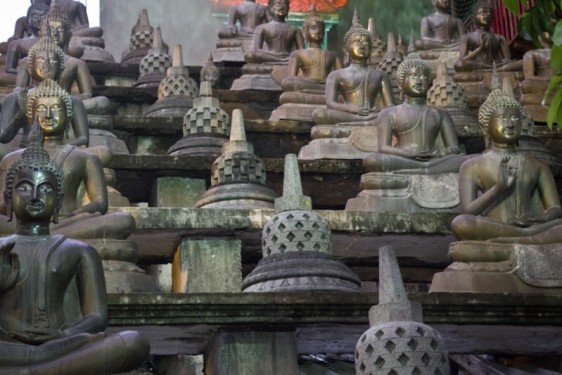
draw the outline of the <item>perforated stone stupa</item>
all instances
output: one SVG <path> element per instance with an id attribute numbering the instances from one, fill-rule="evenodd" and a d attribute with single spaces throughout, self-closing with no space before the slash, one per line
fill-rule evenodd
<path id="1" fill-rule="evenodd" d="M 167 70 L 172 64 L 172 60 L 168 53 L 168 49 L 164 46 L 160 27 L 157 27 L 154 31 L 152 47 L 146 56 L 144 56 L 140 62 L 139 68 L 140 76 L 133 86 L 150 88 L 159 86 L 161 81 L 166 77 Z"/>
<path id="2" fill-rule="evenodd" d="M 132 65 L 139 64 L 143 57 L 146 56 L 153 43 L 153 36 L 154 28 L 149 24 L 148 12 L 146 9 L 142 9 L 139 13 L 136 24 L 133 27 L 131 31 L 129 48 L 123 54 L 121 60 L 121 64 L 126 65 Z"/>
<path id="3" fill-rule="evenodd" d="M 401 92 L 398 84 L 396 80 L 396 72 L 400 64 L 403 60 L 403 55 L 397 49 L 395 38 L 393 33 L 389 31 L 387 38 L 387 50 L 379 64 L 378 69 L 382 72 L 386 74 L 389 79 L 391 83 L 394 98 L 397 103 L 401 102 Z"/>
<path id="4" fill-rule="evenodd" d="M 254 154 L 254 149 L 252 144 L 246 141 L 242 110 L 235 109 L 232 114 L 232 124 L 230 140 L 222 146 L 222 155 L 216 159 L 212 166 L 211 177 L 211 188 L 207 190 L 203 197 L 196 202 L 195 206 L 201 208 L 235 208 L 240 209 L 273 208 L 273 203 L 277 195 L 273 190 L 266 185 L 266 173 L 264 164 L 260 158 Z"/>
<path id="5" fill-rule="evenodd" d="M 311 198 L 303 195 L 296 154 L 288 154 L 285 159 L 283 196 L 275 200 L 276 215 L 269 220 L 263 228 L 262 237 L 263 258 L 256 267 L 245 279 L 243 283 L 243 292 L 305 291 L 309 290 L 320 291 L 342 291 L 357 292 L 361 290 L 361 284 L 357 275 L 346 266 L 335 259 L 332 255 L 331 232 L 327 222 L 312 209 Z"/>
<path id="6" fill-rule="evenodd" d="M 421 303 L 409 301 L 401 277 L 397 259 L 392 246 L 386 246 L 379 249 L 379 304 L 371 307 L 369 314 L 370 327 L 358 340 L 355 353 L 356 375 L 424 374 L 441 375 L 450 374 L 448 356 L 443 340 L 438 332 L 430 326 L 424 324 Z"/>

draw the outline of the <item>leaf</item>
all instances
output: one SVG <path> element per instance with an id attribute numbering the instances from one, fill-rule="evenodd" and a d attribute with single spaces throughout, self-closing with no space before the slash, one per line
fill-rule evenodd
<path id="1" fill-rule="evenodd" d="M 517 15 L 518 11 L 519 0 L 504 0 L 503 2 L 505 7 L 510 11 L 516 15 Z"/>
<path id="2" fill-rule="evenodd" d="M 554 29 L 554 32 L 552 37 L 553 41 L 554 44 L 558 46 L 562 46 L 562 21 L 558 21 Z"/>
<path id="3" fill-rule="evenodd" d="M 553 72 L 554 75 L 558 75 L 562 70 L 562 46 L 554 45 L 553 46 L 551 52 L 551 65 Z"/>
<path id="4" fill-rule="evenodd" d="M 547 125 L 549 129 L 552 129 L 553 123 L 556 121 L 561 127 L 562 121 L 560 118 L 562 113 L 561 109 L 562 99 L 562 90 L 558 90 L 551 103 L 548 109 L 547 116 Z"/>
<path id="5" fill-rule="evenodd" d="M 548 97 L 552 91 L 562 83 L 562 76 L 560 75 L 555 75 L 550 79 L 549 84 L 546 91 L 545 90 L 544 98 Z"/>

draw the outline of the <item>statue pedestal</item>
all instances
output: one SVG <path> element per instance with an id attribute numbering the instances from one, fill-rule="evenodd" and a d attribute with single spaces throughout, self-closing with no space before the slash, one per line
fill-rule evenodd
<path id="1" fill-rule="evenodd" d="M 236 62 L 243 63 L 245 62 L 244 55 L 248 52 L 252 51 L 253 47 L 253 36 L 240 36 L 230 39 L 219 39 L 216 45 L 216 49 L 212 53 L 212 59 L 214 63 L 225 62 Z"/>
<path id="2" fill-rule="evenodd" d="M 312 128 L 311 135 L 312 141 L 307 145 L 301 148 L 298 158 L 302 160 L 332 159 L 363 159 L 368 153 L 377 151 L 377 130 L 376 126 L 356 126 L 339 124 L 341 125 L 317 125 Z"/>
<path id="3" fill-rule="evenodd" d="M 187 96 L 183 96 L 176 95 L 172 96 L 167 96 L 157 100 L 155 103 L 148 108 L 145 114 L 148 117 L 179 117 L 183 118 L 188 111 L 193 107 L 193 97 Z"/>
<path id="4" fill-rule="evenodd" d="M 507 244 L 478 241 L 461 241 L 450 244 L 449 255 L 455 262 L 448 267 L 445 271 L 435 274 L 431 286 L 430 292 L 460 292 L 483 293 L 507 293 L 560 294 L 562 290 L 562 277 L 559 272 L 562 267 L 562 256 L 560 256 L 560 244 L 529 245 L 517 244 Z"/>
<path id="5" fill-rule="evenodd" d="M 278 196 L 274 191 L 265 185 L 254 183 L 248 183 L 236 182 L 213 186 L 207 190 L 203 196 L 196 202 L 195 207 L 202 208 L 234 208 L 238 209 L 243 208 L 253 209 L 260 208 L 274 208 L 274 201 Z"/>
<path id="6" fill-rule="evenodd" d="M 429 65 L 434 75 L 436 74 L 437 70 L 438 63 L 441 61 L 445 62 L 447 70 L 450 74 L 454 74 L 454 63 L 458 60 L 459 56 L 458 45 L 457 48 L 452 50 L 450 49 L 444 49 L 424 50 L 416 51 L 421 58 Z"/>
<path id="7" fill-rule="evenodd" d="M 232 85 L 231 90 L 239 91 L 246 90 L 283 91 L 280 84 L 283 78 L 286 76 L 287 64 L 275 64 L 265 63 L 263 64 L 246 64 L 242 69 L 243 75 L 234 81 Z"/>
<path id="8" fill-rule="evenodd" d="M 288 104 L 283 104 L 272 112 L 269 120 L 292 120 L 310 122 L 314 122 L 312 114 L 315 110 L 321 107 L 321 105 L 315 104 L 308 104 L 290 103 L 286 103 Z"/>
<path id="9" fill-rule="evenodd" d="M 185 136 L 168 149 L 168 155 L 173 156 L 194 156 L 199 155 L 219 157 L 222 153 L 222 147 L 228 140 L 228 136 L 219 134 L 203 134 L 199 135 L 191 135 Z"/>
<path id="10" fill-rule="evenodd" d="M 475 71 L 473 72 L 458 72 L 454 74 L 454 81 L 463 87 L 466 94 L 467 102 L 468 106 L 472 108 L 478 108 L 483 104 L 491 90 L 491 82 L 493 75 L 493 71 Z M 520 94 L 520 88 L 523 77 L 523 71 L 512 71 L 510 72 L 498 72 L 499 78 L 510 77 L 511 85 L 514 89 L 515 99 L 519 98 Z"/>
<path id="11" fill-rule="evenodd" d="M 356 197 L 348 200 L 345 209 L 347 211 L 391 212 L 459 212 L 458 173 L 451 173 L 430 175 L 426 174 L 407 174 L 375 172 L 362 175 L 360 187 L 364 189 Z"/>

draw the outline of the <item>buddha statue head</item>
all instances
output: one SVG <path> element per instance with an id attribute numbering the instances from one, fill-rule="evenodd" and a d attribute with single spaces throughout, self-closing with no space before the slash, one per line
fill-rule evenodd
<path id="1" fill-rule="evenodd" d="M 344 41 L 345 51 L 353 61 L 360 60 L 366 61 L 370 57 L 372 48 L 374 42 L 374 38 L 372 33 L 361 25 L 355 12 L 352 25 L 344 36 Z"/>
<path id="2" fill-rule="evenodd" d="M 432 71 L 428 64 L 423 60 L 420 57 L 417 53 L 410 53 L 407 57 L 398 67 L 396 74 L 396 79 L 404 95 L 411 97 L 425 97 L 431 85 L 432 77 Z"/>
<path id="3" fill-rule="evenodd" d="M 321 43 L 324 38 L 325 27 L 325 23 L 323 19 L 317 15 L 314 5 L 312 5 L 310 13 L 303 23 L 302 28 L 305 38 L 309 42 L 316 42 Z"/>
<path id="4" fill-rule="evenodd" d="M 72 35 L 69 22 L 64 13 L 62 13 L 58 7 L 56 2 L 53 2 L 46 16 L 42 19 L 40 30 L 40 36 L 50 36 L 59 47 L 64 49 L 70 41 Z"/>
<path id="5" fill-rule="evenodd" d="M 274 19 L 280 20 L 284 20 L 288 14 L 289 13 L 290 5 L 290 0 L 270 0 L 270 10 L 272 15 Z"/>
<path id="6" fill-rule="evenodd" d="M 211 87 L 217 87 L 220 77 L 220 71 L 214 63 L 211 54 L 207 61 L 201 70 L 200 75 L 200 82 L 207 81 L 211 83 Z"/>
<path id="7" fill-rule="evenodd" d="M 41 21 L 43 17 L 49 10 L 49 5 L 44 2 L 36 1 L 29 6 L 26 17 L 29 25 L 33 32 L 36 34 L 39 32 L 40 26 Z"/>
<path id="8" fill-rule="evenodd" d="M 10 221 L 15 210 L 18 220 L 39 221 L 50 221 L 52 215 L 54 224 L 58 222 L 58 212 L 63 202 L 63 180 L 61 171 L 51 162 L 49 155 L 43 148 L 41 130 L 39 125 L 35 123 L 29 136 L 29 145 L 23 152 L 20 158 L 12 164 L 7 173 L 4 194 L 4 198 L 7 209 L 7 213 Z"/>
<path id="9" fill-rule="evenodd" d="M 477 27 L 482 28 L 490 27 L 491 25 L 494 9 L 494 7 L 490 0 L 479 0 L 475 5 L 473 9 L 473 13 L 472 15 L 474 22 Z"/>
<path id="10" fill-rule="evenodd" d="M 432 0 L 432 3 L 434 8 L 443 12 L 449 13 L 450 11 L 451 1 L 449 0 Z"/>
<path id="11" fill-rule="evenodd" d="M 64 68 L 64 53 L 60 47 L 49 37 L 41 37 L 37 43 L 31 47 L 28 54 L 27 67 L 32 79 L 37 82 L 41 82 L 49 78 L 57 81 Z"/>
<path id="12" fill-rule="evenodd" d="M 73 113 L 73 109 L 70 95 L 57 83 L 51 79 L 47 79 L 38 86 L 28 95 L 27 102 L 27 118 L 30 123 L 35 119 L 38 123 L 45 138 L 56 137 L 60 137 L 67 132 Z"/>

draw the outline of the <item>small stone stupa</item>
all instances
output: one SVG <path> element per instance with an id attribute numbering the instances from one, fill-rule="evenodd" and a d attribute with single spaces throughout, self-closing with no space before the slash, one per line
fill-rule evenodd
<path id="1" fill-rule="evenodd" d="M 401 277 L 397 259 L 391 246 L 386 246 L 379 249 L 379 304 L 371 307 L 369 314 L 370 327 L 360 338 L 356 346 L 355 357 L 356 375 L 419 374 L 450 375 L 448 356 L 443 340 L 438 332 L 431 327 L 423 323 L 423 315 L 421 303 L 409 301 Z"/>
<path id="2" fill-rule="evenodd" d="M 373 44 L 371 56 L 371 64 L 378 65 L 383 58 L 385 54 L 386 50 L 386 45 L 382 39 L 381 39 L 376 30 L 375 21 L 373 17 L 368 18 L 368 29 L 373 36 Z"/>
<path id="3" fill-rule="evenodd" d="M 288 154 L 285 159 L 283 196 L 275 200 L 275 208 L 276 214 L 264 226 L 262 234 L 263 257 L 257 266 L 243 281 L 243 292 L 320 291 L 336 291 L 357 292 L 361 291 L 361 283 L 357 275 L 346 266 L 332 257 L 331 232 L 327 222 L 323 218 L 313 211 L 310 197 L 303 195 L 296 154 Z"/>
<path id="4" fill-rule="evenodd" d="M 152 47 L 140 62 L 139 69 L 140 75 L 134 85 L 136 87 L 142 87 L 147 88 L 158 87 L 160 83 L 166 76 L 167 69 L 172 65 L 172 60 L 168 52 L 168 48 L 164 46 L 160 27 L 157 27 L 154 31 Z"/>
<path id="5" fill-rule="evenodd" d="M 389 79 L 391 83 L 393 93 L 396 103 L 401 102 L 401 92 L 398 84 L 396 80 L 396 74 L 398 67 L 403 60 L 403 55 L 397 49 L 394 33 L 389 32 L 387 38 L 387 49 L 385 54 L 380 62 L 378 67 L 380 71 L 386 74 Z"/>
<path id="6" fill-rule="evenodd" d="M 196 202 L 195 207 L 218 208 L 254 209 L 261 208 L 273 208 L 277 194 L 266 185 L 266 173 L 264 164 L 260 158 L 254 154 L 254 149 L 252 144 L 246 141 L 243 116 L 241 109 L 235 109 L 232 114 L 232 124 L 230 136 L 230 140 L 222 146 L 222 155 L 216 159 L 212 166 L 211 177 L 211 188 Z"/>
<path id="7" fill-rule="evenodd" d="M 139 13 L 136 24 L 133 27 L 131 32 L 129 49 L 124 52 L 121 59 L 121 64 L 126 65 L 132 65 L 139 64 L 143 57 L 146 56 L 153 43 L 153 34 L 154 30 L 149 21 L 147 9 L 142 9 Z"/>
<path id="8" fill-rule="evenodd" d="M 212 96 L 211 81 L 202 81 L 199 96 L 193 100 L 193 107 L 185 114 L 183 122 L 183 131 L 184 137 L 169 148 L 168 154 L 172 156 L 178 156 L 209 155 L 217 157 L 221 155 L 221 151 L 223 146 L 228 140 L 230 133 L 230 118 L 226 112 L 220 108 L 220 101 Z"/>
<path id="9" fill-rule="evenodd" d="M 197 83 L 190 77 L 188 68 L 183 65 L 182 46 L 178 43 L 174 49 L 172 62 L 172 66 L 167 69 L 167 75 L 161 81 L 158 88 L 158 99 L 147 111 L 145 115 L 149 117 L 182 117 L 193 107 L 193 100 L 198 94 Z"/>

